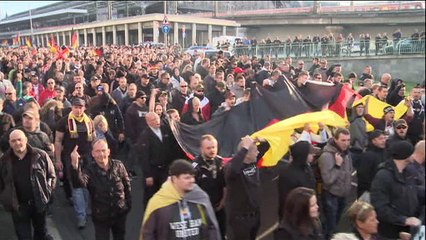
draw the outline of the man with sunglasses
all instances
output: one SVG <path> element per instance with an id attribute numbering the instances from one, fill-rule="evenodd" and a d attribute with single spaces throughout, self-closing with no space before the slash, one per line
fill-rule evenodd
<path id="1" fill-rule="evenodd" d="M 38 101 L 40 106 L 43 106 L 47 100 L 55 98 L 56 94 L 55 87 L 55 80 L 51 78 L 50 77 L 47 81 L 47 88 L 42 92 L 41 93 Z"/>
<path id="2" fill-rule="evenodd" d="M 411 143 L 411 141 L 408 137 L 407 135 L 408 129 L 408 125 L 405 119 L 400 119 L 394 122 L 394 134 L 388 138 L 387 143 L 387 148 L 393 144 L 394 142 L 401 141 L 407 141 Z"/>

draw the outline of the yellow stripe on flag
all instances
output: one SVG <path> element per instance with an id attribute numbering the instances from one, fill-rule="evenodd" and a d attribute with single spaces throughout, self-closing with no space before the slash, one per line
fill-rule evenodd
<path id="1" fill-rule="evenodd" d="M 315 123 L 321 122 L 329 126 L 336 127 L 344 127 L 347 125 L 347 121 L 346 121 L 336 113 L 329 110 L 325 110 L 325 111 L 301 114 L 287 119 L 280 122 L 274 124 L 251 135 L 252 138 L 260 137 L 265 139 L 270 144 L 270 148 L 263 157 L 263 166 L 275 166 L 278 162 L 288 151 L 289 147 L 292 143 L 291 135 L 293 134 L 294 130 L 298 128 L 302 128 L 307 123 Z"/>

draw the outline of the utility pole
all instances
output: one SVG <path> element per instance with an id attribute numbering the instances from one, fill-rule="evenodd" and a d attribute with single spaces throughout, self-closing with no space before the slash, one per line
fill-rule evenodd
<path id="1" fill-rule="evenodd" d="M 163 1 L 164 13 L 165 16 L 167 13 L 167 1 Z"/>
<path id="2" fill-rule="evenodd" d="M 214 8 L 215 6 L 214 13 L 214 17 L 217 18 L 218 14 L 218 1 L 214 1 Z"/>

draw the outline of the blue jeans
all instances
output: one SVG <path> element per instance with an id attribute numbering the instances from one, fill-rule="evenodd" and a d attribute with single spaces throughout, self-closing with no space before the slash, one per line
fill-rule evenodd
<path id="1" fill-rule="evenodd" d="M 90 198 L 88 190 L 85 188 L 73 188 L 72 192 L 73 198 L 73 206 L 79 220 L 87 218 L 87 214 L 90 208 L 89 204 L 90 202 Z"/>
<path id="2" fill-rule="evenodd" d="M 326 239 L 329 239 L 332 235 L 336 229 L 337 226 L 346 204 L 345 201 L 345 197 L 340 197 L 336 196 L 325 190 L 324 189 L 322 198 L 323 200 L 323 204 L 324 214 L 326 219 L 325 224 L 325 231 Z"/>

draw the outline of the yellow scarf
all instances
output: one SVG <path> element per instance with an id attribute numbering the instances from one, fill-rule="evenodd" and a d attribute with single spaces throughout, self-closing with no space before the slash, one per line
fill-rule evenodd
<path id="1" fill-rule="evenodd" d="M 142 240 L 142 233 L 143 227 L 145 223 L 149 218 L 152 213 L 156 210 L 170 205 L 175 203 L 181 200 L 182 198 L 172 184 L 170 180 L 167 180 L 162 186 L 160 189 L 149 201 L 146 208 L 142 224 L 140 235 L 140 240 Z"/>
<path id="2" fill-rule="evenodd" d="M 78 138 L 78 131 L 76 121 L 80 122 L 80 123 L 84 122 L 86 126 L 87 132 L 87 139 L 88 141 L 92 141 L 93 139 L 93 128 L 92 121 L 84 112 L 82 116 L 78 117 L 76 116 L 71 112 L 68 117 L 68 125 L 71 138 Z"/>

